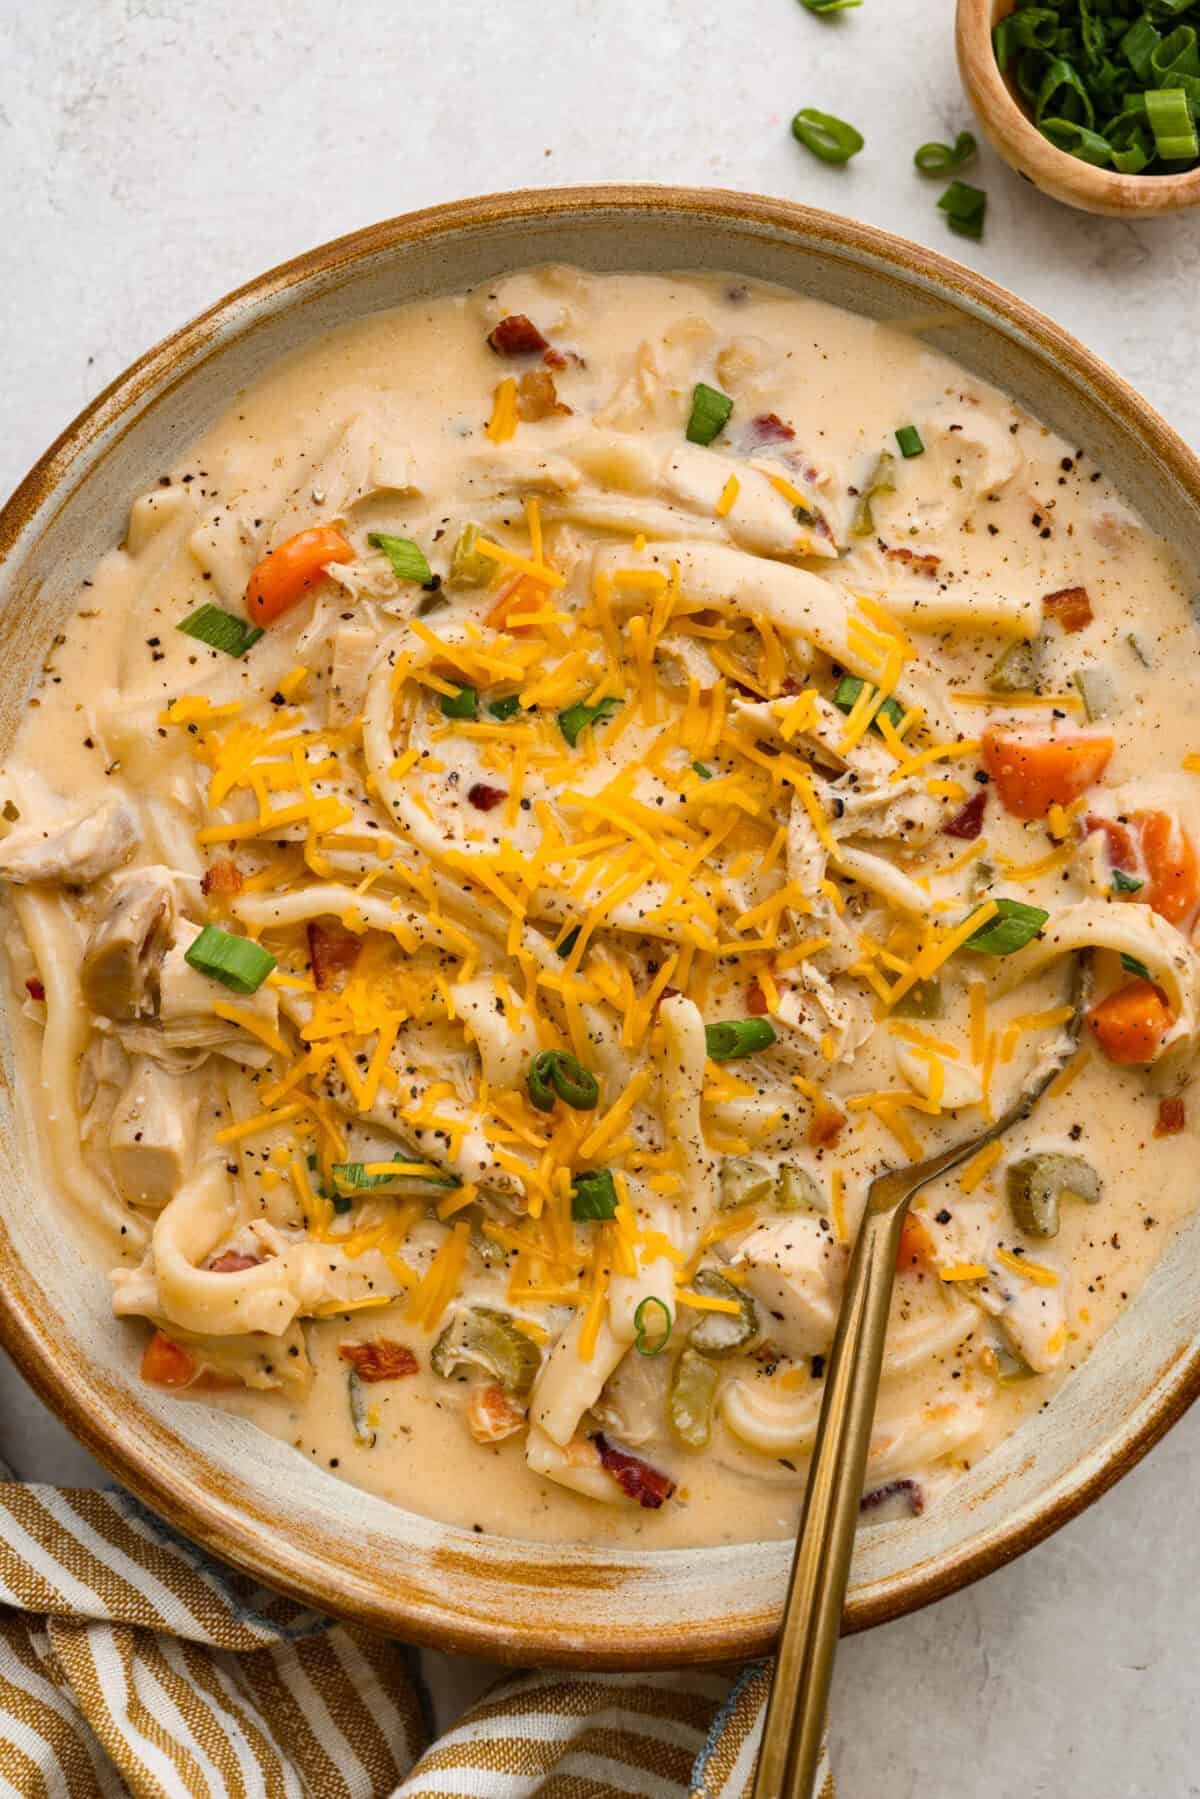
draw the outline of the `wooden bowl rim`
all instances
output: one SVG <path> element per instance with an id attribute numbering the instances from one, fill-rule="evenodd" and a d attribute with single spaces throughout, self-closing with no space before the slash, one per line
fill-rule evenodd
<path id="1" fill-rule="evenodd" d="M 46 450 L 0 512 L 0 564 L 7 561 L 44 507 L 56 511 L 75 464 L 144 400 L 169 392 L 229 330 L 251 329 L 255 313 L 314 279 L 344 273 L 382 251 L 503 225 L 628 216 L 641 223 L 663 214 L 796 240 L 834 260 L 894 271 L 941 291 L 966 312 L 1033 344 L 1129 428 L 1200 507 L 1200 460 L 1138 393 L 1070 334 L 1008 291 L 943 255 L 874 227 L 791 202 L 736 191 L 647 185 L 599 185 L 503 192 L 430 207 L 381 222 L 315 248 L 246 283 L 153 347 L 99 394 Z M 686 1621 L 679 1630 L 625 1628 L 618 1643 L 599 1625 L 574 1630 L 566 1644 L 553 1621 L 513 1617 L 503 1624 L 455 1612 L 451 1601 L 414 1590 L 383 1592 L 366 1569 L 354 1576 L 290 1542 L 284 1518 L 273 1534 L 211 1484 L 161 1462 L 126 1424 L 97 1422 L 103 1389 L 78 1380 L 33 1305 L 35 1279 L 23 1267 L 0 1220 L 0 1342 L 37 1393 L 81 1442 L 136 1496 L 202 1548 L 301 1603 L 417 1643 L 509 1663 L 604 1668 L 665 1667 L 730 1661 L 770 1651 L 782 1601 L 759 1614 Z M 1141 1404 L 1048 1500 L 1031 1501 L 1001 1525 L 849 1594 L 844 1629 L 855 1632 L 908 1613 L 957 1590 L 1036 1545 L 1098 1498 L 1145 1455 L 1200 1394 L 1200 1335 L 1158 1367 Z M 536 1566 L 523 1553 L 569 1547 L 478 1539 L 481 1577 L 506 1543 L 513 1559 L 501 1571 L 515 1581 L 529 1570 L 545 1589 L 549 1555 Z M 622 1575 L 622 1554 L 583 1547 L 570 1586 L 590 1577 L 610 1588 Z M 629 1552 L 624 1559 L 631 1573 L 665 1561 L 672 1552 Z M 737 236 L 724 242 L 731 269 L 737 265 Z M 745 1554 L 773 1546 L 746 1544 Z"/>
<path id="2" fill-rule="evenodd" d="M 1200 167 L 1172 175 L 1138 176 L 1095 167 L 1057 148 L 1038 130 L 1003 78 L 991 46 L 992 23 L 1012 10 L 1011 0 L 956 0 L 956 45 L 961 76 L 974 110 L 997 151 L 1017 171 L 1054 198 L 1092 210 L 1129 217 L 1181 210 L 1200 204 Z"/>

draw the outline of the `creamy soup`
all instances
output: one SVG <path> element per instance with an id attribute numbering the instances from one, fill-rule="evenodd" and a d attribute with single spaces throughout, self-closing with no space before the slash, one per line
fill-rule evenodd
<path id="1" fill-rule="evenodd" d="M 1064 1064 L 1034 1119 L 922 1194 L 905 1229 L 865 1503 L 870 1520 L 920 1509 L 1052 1394 L 1129 1298 L 1188 1207 L 1200 826 L 1185 690 L 1198 674 L 1193 624 L 1178 566 L 1081 450 L 908 334 L 741 280 L 590 274 L 553 267 L 370 318 L 275 366 L 133 504 L 126 540 L 97 566 L 31 697 L 0 786 L 19 1064 L 49 1177 L 102 1245 L 142 1379 L 247 1415 L 338 1475 L 414 1509 L 491 1532 L 676 1546 L 778 1535 L 794 1528 L 850 1246 L 873 1176 L 977 1131 L 1056 1058 Z M 1081 968 L 1094 983 L 1078 1045 L 1066 1033 Z"/>

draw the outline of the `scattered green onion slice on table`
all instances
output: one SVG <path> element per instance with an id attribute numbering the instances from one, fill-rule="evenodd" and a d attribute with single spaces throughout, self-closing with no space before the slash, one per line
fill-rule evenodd
<path id="1" fill-rule="evenodd" d="M 1037 936 L 1049 918 L 1047 910 L 1007 898 L 1000 898 L 996 900 L 997 913 L 966 940 L 965 947 L 979 953 L 995 956 L 1007 956 L 1022 949 Z"/>
<path id="2" fill-rule="evenodd" d="M 732 414 L 734 403 L 729 396 L 701 381 L 694 386 L 690 415 L 686 430 L 687 441 L 706 446 L 711 444 L 723 429 Z"/>
<path id="3" fill-rule="evenodd" d="M 606 1221 L 616 1217 L 617 1197 L 613 1176 L 610 1170 L 601 1169 L 577 1173 L 572 1188 L 572 1218 L 578 1221 Z"/>
<path id="4" fill-rule="evenodd" d="M 862 0 L 800 0 L 807 10 L 819 16 L 829 16 L 845 10 L 853 9 L 862 4 Z"/>
<path id="5" fill-rule="evenodd" d="M 621 702 L 618 698 L 609 696 L 592 705 L 577 702 L 559 713 L 558 720 L 563 736 L 572 747 L 577 747 L 579 738 L 585 727 L 605 723 L 620 706 Z"/>
<path id="6" fill-rule="evenodd" d="M 833 115 L 805 107 L 794 116 L 791 127 L 793 136 L 820 160 L 833 165 L 843 165 L 863 149 L 865 140 L 855 127 Z"/>
<path id="7" fill-rule="evenodd" d="M 599 1086 L 595 1076 L 571 1054 L 556 1050 L 541 1050 L 532 1058 L 528 1074 L 528 1088 L 531 1105 L 542 1111 L 552 1111 L 557 1098 L 574 1110 L 593 1110 L 599 1102 Z"/>
<path id="8" fill-rule="evenodd" d="M 432 580 L 432 572 L 427 558 L 415 542 L 406 538 L 383 533 L 373 532 L 368 535 L 369 545 L 382 551 L 390 564 L 393 573 L 398 579 L 426 584 Z"/>
<path id="9" fill-rule="evenodd" d="M 772 1045 L 777 1039 L 776 1031 L 768 1019 L 759 1016 L 736 1020 L 723 1021 L 705 1026 L 707 1056 L 714 1061 L 738 1059 L 755 1053 Z"/>
<path id="10" fill-rule="evenodd" d="M 444 694 L 440 696 L 440 708 L 444 716 L 455 719 L 474 720 L 478 717 L 478 694 L 476 688 L 469 686 L 462 686 L 453 694 Z"/>
<path id="11" fill-rule="evenodd" d="M 909 459 L 925 454 L 925 447 L 917 428 L 912 425 L 906 425 L 897 429 L 895 433 L 897 444 L 903 457 Z"/>
<path id="12" fill-rule="evenodd" d="M 259 944 L 251 939 L 229 933 L 215 926 L 206 925 L 185 953 L 186 962 L 199 972 L 217 980 L 242 995 L 253 995 L 276 966 L 276 959 Z"/>
<path id="13" fill-rule="evenodd" d="M 982 239 L 988 197 L 985 192 L 971 185 L 956 180 L 951 183 L 937 203 L 939 208 L 945 212 L 950 229 L 958 234 L 977 241 Z"/>
<path id="14" fill-rule="evenodd" d="M 965 130 L 958 133 L 953 145 L 935 141 L 921 145 L 914 154 L 913 160 L 916 167 L 923 174 L 942 177 L 956 175 L 974 159 L 977 153 L 977 141 L 970 131 Z"/>
<path id="15" fill-rule="evenodd" d="M 220 650 L 235 658 L 242 658 L 263 634 L 262 628 L 251 625 L 213 604 L 204 604 L 178 624 L 177 629 L 214 649 Z"/>
<path id="16" fill-rule="evenodd" d="M 665 1302 L 655 1296 L 649 1296 L 640 1302 L 634 1313 L 635 1335 L 635 1348 L 642 1356 L 655 1356 L 665 1349 L 672 1333 L 673 1323 L 671 1313 Z"/>

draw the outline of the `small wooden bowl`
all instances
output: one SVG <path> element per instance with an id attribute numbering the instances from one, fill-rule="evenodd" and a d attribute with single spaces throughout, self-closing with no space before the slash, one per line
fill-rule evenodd
<path id="1" fill-rule="evenodd" d="M 962 81 L 981 126 L 996 151 L 1014 170 L 1052 198 L 1089 212 L 1129 218 L 1183 210 L 1200 204 L 1200 169 L 1167 176 L 1127 175 L 1089 165 L 1052 145 L 1035 127 L 999 70 L 991 42 L 993 24 L 1012 11 L 1012 0 L 957 0 L 956 47 Z"/>

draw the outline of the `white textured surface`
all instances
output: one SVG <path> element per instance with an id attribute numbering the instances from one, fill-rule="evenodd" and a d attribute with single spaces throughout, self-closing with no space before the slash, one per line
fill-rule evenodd
<path id="1" fill-rule="evenodd" d="M 72 414 L 145 347 L 230 288 L 309 246 L 394 213 L 475 192 L 528 185 L 660 180 L 758 190 L 845 212 L 957 254 L 1054 315 L 1131 379 L 1193 443 L 1200 443 L 1200 385 L 1192 378 L 1200 216 L 1132 226 L 1068 212 L 1041 198 L 985 154 L 973 176 L 991 195 L 987 240 L 976 246 L 948 236 L 934 203 L 941 188 L 912 172 L 912 148 L 970 122 L 953 67 L 951 0 L 874 0 L 830 23 L 811 17 L 793 0 L 559 0 L 557 4 L 311 0 L 0 0 L 0 219 L 7 251 L 0 293 L 0 493 L 8 490 Z M 1151 1459 L 1079 1522 L 979 1587 L 843 1647 L 832 1719 L 842 1799 L 1012 1799 L 1180 1799 L 1200 1793 L 1200 1715 L 1194 1703 L 1193 1643 L 1200 1627 L 1193 1493 L 1200 1471 L 1200 1430 L 1188 1419 Z M 85 1481 L 100 1476 L 6 1367 L 0 1367 L 0 1452 L 25 1477 Z M 851 116 L 868 135 L 867 150 L 846 170 L 825 169 L 790 140 L 787 121 L 804 104 Z M 477 1685 L 478 1672 L 429 1657 L 442 1705 Z"/>

